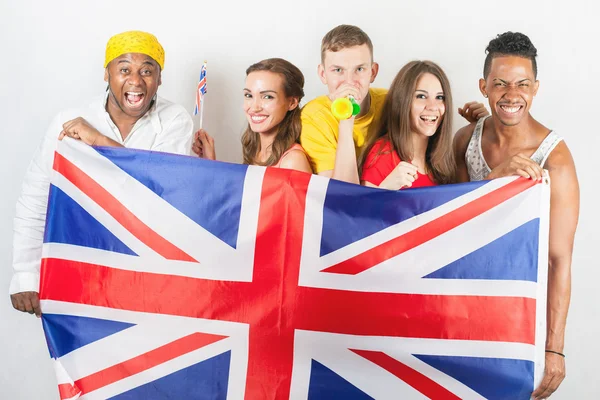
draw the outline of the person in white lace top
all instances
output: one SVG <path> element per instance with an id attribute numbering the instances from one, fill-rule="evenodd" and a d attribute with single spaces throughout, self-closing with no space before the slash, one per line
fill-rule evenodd
<path id="1" fill-rule="evenodd" d="M 484 78 L 479 81 L 480 90 L 489 101 L 491 117 L 482 119 L 459 130 L 454 138 L 454 149 L 457 162 L 457 181 L 464 182 L 518 175 L 530 179 L 542 179 L 543 168 L 549 172 L 551 183 L 550 228 L 548 278 L 548 302 L 545 371 L 542 381 L 532 394 L 533 399 L 545 399 L 555 391 L 565 377 L 564 337 L 571 290 L 571 264 L 573 244 L 579 213 L 579 186 L 572 156 L 567 146 L 560 136 L 537 121 L 530 115 L 530 107 L 539 87 L 537 76 L 536 49 L 527 36 L 520 33 L 507 32 L 494 38 L 486 48 L 487 55 L 484 65 Z"/>

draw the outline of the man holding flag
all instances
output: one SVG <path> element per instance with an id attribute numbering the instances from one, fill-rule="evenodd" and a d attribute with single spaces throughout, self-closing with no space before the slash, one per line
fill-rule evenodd
<path id="1" fill-rule="evenodd" d="M 161 83 L 161 73 L 164 66 L 164 50 L 154 35 L 139 31 L 130 31 L 115 35 L 107 42 L 104 79 L 108 84 L 106 93 L 89 105 L 59 113 L 52 122 L 26 173 L 21 194 L 18 200 L 14 225 L 13 262 L 14 273 L 10 287 L 11 299 L 14 309 L 41 316 L 38 296 L 40 263 L 49 189 L 57 138 L 69 137 L 80 140 L 89 145 L 123 147 L 183 154 L 190 154 L 193 127 L 192 120 L 184 108 L 159 97 L 156 92 Z"/>

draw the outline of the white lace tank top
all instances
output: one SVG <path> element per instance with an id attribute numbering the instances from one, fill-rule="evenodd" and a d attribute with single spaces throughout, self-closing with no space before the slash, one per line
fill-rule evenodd
<path id="1" fill-rule="evenodd" d="M 470 181 L 479 181 L 484 179 L 491 171 L 483 156 L 481 145 L 481 139 L 485 120 L 491 116 L 487 116 L 478 121 L 470 140 L 465 155 L 465 160 L 467 167 Z M 556 132 L 551 131 L 542 142 L 538 148 L 530 158 L 543 167 L 549 155 L 556 146 L 563 138 L 559 136 Z"/>

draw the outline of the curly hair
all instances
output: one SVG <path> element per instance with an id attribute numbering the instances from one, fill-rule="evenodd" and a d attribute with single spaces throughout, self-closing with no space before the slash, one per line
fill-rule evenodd
<path id="1" fill-rule="evenodd" d="M 499 35 L 490 41 L 486 49 L 487 56 L 485 60 L 483 73 L 485 79 L 489 75 L 493 58 L 503 56 L 517 56 L 531 60 L 534 75 L 537 79 L 537 64 L 536 62 L 537 50 L 529 38 L 529 37 L 522 33 L 509 31 Z"/>

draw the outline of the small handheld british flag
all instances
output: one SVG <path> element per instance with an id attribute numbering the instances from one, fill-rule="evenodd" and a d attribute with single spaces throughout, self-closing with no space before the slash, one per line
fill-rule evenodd
<path id="1" fill-rule="evenodd" d="M 206 78 L 207 68 L 206 69 L 207 64 L 205 60 L 201 68 L 199 79 L 196 92 L 196 100 L 194 112 L 194 116 L 200 114 L 200 128 L 202 128 L 203 116 L 203 107 L 204 97 L 207 92 L 207 82 Z"/>

